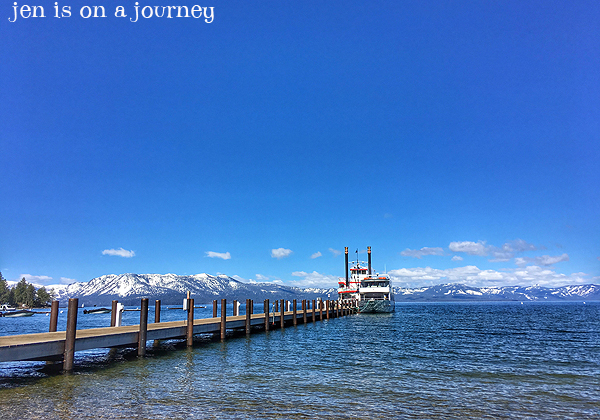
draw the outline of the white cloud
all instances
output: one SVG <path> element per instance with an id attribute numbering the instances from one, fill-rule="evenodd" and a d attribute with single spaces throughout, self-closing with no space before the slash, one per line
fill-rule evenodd
<path id="1" fill-rule="evenodd" d="M 475 266 L 469 266 L 446 269 L 436 269 L 429 267 L 392 270 L 388 272 L 393 279 L 395 286 L 412 287 L 430 286 L 445 283 L 460 283 L 475 287 L 516 285 L 527 286 L 538 285 L 548 287 L 555 287 L 573 284 L 584 284 L 589 283 L 591 279 L 585 273 L 562 274 L 548 268 L 532 265 L 513 269 L 506 269 L 501 271 L 493 270 L 482 270 Z"/>
<path id="2" fill-rule="evenodd" d="M 259 274 L 256 274 L 255 277 L 257 281 L 262 281 L 260 282 L 268 281 L 270 277 Z"/>
<path id="3" fill-rule="evenodd" d="M 20 281 L 23 277 L 29 283 L 31 283 L 35 285 L 41 285 L 50 281 L 53 279 L 52 277 L 43 275 L 40 276 L 28 274 L 21 274 L 18 280 Z"/>
<path id="4" fill-rule="evenodd" d="M 322 255 L 320 251 L 315 253 L 314 252 L 311 256 L 311 259 L 315 259 L 322 256 Z"/>
<path id="5" fill-rule="evenodd" d="M 545 255 L 531 258 L 531 257 L 514 258 L 517 265 L 525 265 L 529 263 L 533 263 L 536 265 L 548 266 L 553 265 L 559 262 L 569 261 L 569 256 L 565 253 L 559 256 L 553 256 Z"/>
<path id="6" fill-rule="evenodd" d="M 135 256 L 135 252 L 132 250 L 128 251 L 122 248 L 118 248 L 120 249 L 107 249 L 102 251 L 102 255 L 117 256 L 128 258 Z"/>
<path id="7" fill-rule="evenodd" d="M 78 280 L 69 278 L 63 277 L 61 277 L 60 280 L 60 284 L 71 284 L 77 282 L 77 281 Z"/>
<path id="8" fill-rule="evenodd" d="M 299 277 L 303 278 L 300 280 L 296 280 L 288 282 L 290 285 L 298 287 L 313 287 L 326 288 L 337 287 L 338 280 L 337 276 L 322 274 L 315 271 L 311 273 L 300 271 L 292 272 L 292 276 Z"/>
<path id="9" fill-rule="evenodd" d="M 538 249 L 535 245 L 528 243 L 525 241 L 521 239 L 517 239 L 504 245 L 508 245 L 516 252 L 534 251 Z"/>
<path id="10" fill-rule="evenodd" d="M 424 247 L 419 250 L 412 250 L 408 248 L 400 253 L 401 255 L 406 256 L 412 257 L 420 259 L 424 256 L 431 255 L 444 255 L 444 250 L 440 247 L 433 247 L 435 248 L 428 247 Z"/>
<path id="11" fill-rule="evenodd" d="M 220 258 L 224 260 L 232 259 L 231 258 L 231 256 L 229 252 L 223 253 L 215 252 L 211 251 L 207 251 L 206 253 L 206 257 L 215 258 Z"/>
<path id="12" fill-rule="evenodd" d="M 329 248 L 329 250 L 333 255 L 335 257 L 340 256 L 342 252 L 338 250 L 331 248 Z"/>
<path id="13" fill-rule="evenodd" d="M 469 241 L 465 241 L 461 242 L 451 242 L 449 245 L 449 249 L 453 252 L 463 252 L 469 254 L 469 255 L 486 256 L 488 255 L 488 250 L 486 246 L 485 247 L 485 242 L 481 241 L 477 242 L 477 243 Z"/>
<path id="14" fill-rule="evenodd" d="M 271 257 L 274 258 L 280 259 L 288 257 L 294 252 L 290 249 L 280 248 L 277 249 L 272 249 L 271 252 Z"/>
<path id="15" fill-rule="evenodd" d="M 452 261 L 462 261 L 463 259 L 463 257 L 456 255 L 452 257 Z"/>

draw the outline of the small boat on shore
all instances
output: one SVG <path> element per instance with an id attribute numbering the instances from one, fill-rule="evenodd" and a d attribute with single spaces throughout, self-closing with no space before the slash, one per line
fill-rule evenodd
<path id="1" fill-rule="evenodd" d="M 86 314 L 103 314 L 110 313 L 111 311 L 111 309 L 105 308 L 92 308 L 94 309 L 84 310 L 83 313 Z"/>

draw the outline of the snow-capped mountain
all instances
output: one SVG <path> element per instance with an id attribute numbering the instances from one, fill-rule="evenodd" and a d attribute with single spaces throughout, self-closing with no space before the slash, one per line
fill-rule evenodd
<path id="1" fill-rule="evenodd" d="M 53 289 L 57 299 L 63 301 L 76 296 L 82 304 L 108 305 L 114 299 L 128 305 L 138 305 L 141 298 L 160 299 L 163 304 L 179 304 L 189 290 L 197 303 L 210 303 L 213 299 L 243 300 L 250 298 L 256 301 L 282 299 L 337 299 L 337 289 L 299 288 L 270 283 L 244 283 L 225 275 L 217 275 L 201 274 L 186 276 L 171 274 L 130 274 L 108 275 L 95 278 L 87 282 L 79 282 L 68 285 L 47 286 L 48 289 Z M 395 297 L 397 302 L 410 301 L 551 301 L 600 300 L 600 286 L 591 284 L 567 286 L 552 288 L 533 286 L 528 287 L 516 286 L 476 288 L 460 284 L 445 284 L 428 287 L 411 289 L 395 288 Z"/>
<path id="2" fill-rule="evenodd" d="M 86 304 L 107 305 L 113 300 L 117 300 L 125 304 L 138 305 L 141 298 L 160 299 L 163 304 L 171 304 L 180 303 L 189 290 L 197 303 L 208 303 L 215 299 L 244 300 L 248 298 L 256 300 L 274 299 L 315 299 L 319 297 L 326 299 L 329 293 L 334 300 L 338 297 L 334 289 L 303 289 L 269 283 L 244 283 L 224 275 L 213 276 L 206 273 L 188 276 L 183 276 L 172 274 L 129 274 L 107 275 L 95 278 L 87 282 L 81 282 L 73 283 L 67 286 L 48 286 L 53 289 L 58 300 L 64 301 L 70 298 L 78 298 L 80 303 Z"/>
<path id="3" fill-rule="evenodd" d="M 429 287 L 413 289 L 395 288 L 395 295 L 396 301 L 557 301 L 600 300 L 600 286 L 594 284 L 565 286 L 554 288 L 549 288 L 538 286 L 530 286 L 526 287 L 520 286 L 488 287 L 482 288 L 472 287 L 461 284 L 446 284 Z"/>

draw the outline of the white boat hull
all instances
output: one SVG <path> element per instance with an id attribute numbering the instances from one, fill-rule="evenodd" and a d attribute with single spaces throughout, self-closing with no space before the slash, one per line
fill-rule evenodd
<path id="1" fill-rule="evenodd" d="M 26 311 L 25 310 L 21 311 L 9 312 L 5 312 L 1 315 L 4 317 L 26 317 L 34 315 L 34 312 L 30 311 Z"/>
<path id="2" fill-rule="evenodd" d="M 395 305 L 393 301 L 387 300 L 366 300 L 358 302 L 358 309 L 359 313 L 390 313 L 395 311 Z"/>

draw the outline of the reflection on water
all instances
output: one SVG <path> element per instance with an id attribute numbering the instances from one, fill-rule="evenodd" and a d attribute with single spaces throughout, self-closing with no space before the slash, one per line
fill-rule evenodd
<path id="1" fill-rule="evenodd" d="M 139 360 L 134 352 L 101 350 L 78 355 L 74 374 L 48 374 L 41 370 L 42 364 L 25 363 L 2 368 L 0 372 L 0 414 L 3 419 L 41 418 L 47 419 L 118 418 L 150 419 L 229 418 L 397 418 L 546 418 L 550 417 L 597 418 L 600 411 L 600 304 L 399 304 L 396 313 L 383 315 L 360 315 L 252 334 L 250 338 L 242 335 L 223 341 L 197 340 L 195 348 L 149 347 L 149 356 Z"/>

